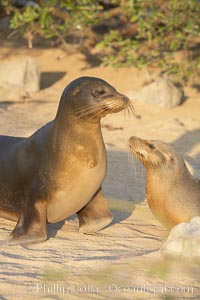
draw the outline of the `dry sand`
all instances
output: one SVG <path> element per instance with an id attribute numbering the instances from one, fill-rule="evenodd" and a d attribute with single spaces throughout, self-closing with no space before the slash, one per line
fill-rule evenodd
<path id="1" fill-rule="evenodd" d="M 123 112 L 107 116 L 102 121 L 102 130 L 108 153 L 108 170 L 104 185 L 104 189 L 114 215 L 114 220 L 111 226 L 94 235 L 86 235 L 78 233 L 78 224 L 76 216 L 62 222 L 48 226 L 48 240 L 42 244 L 26 247 L 17 246 L 1 248 L 0 285 L 0 299 L 98 299 L 200 299 L 200 288 L 199 284 L 200 272 L 199 264 L 195 262 L 185 262 L 164 260 L 160 255 L 158 250 L 168 235 L 168 231 L 154 219 L 145 201 L 145 172 L 142 166 L 134 159 L 132 168 L 128 155 L 127 140 L 132 135 L 150 139 L 159 139 L 172 144 L 183 154 L 193 168 L 195 176 L 200 174 L 200 99 L 198 90 L 187 85 L 184 90 L 188 100 L 181 106 L 173 109 L 163 109 L 138 102 L 134 103 L 135 111 L 142 118 L 130 117 Z M 77 77 L 85 75 L 100 77 L 107 81 L 123 93 L 138 89 L 142 84 L 146 75 L 146 70 L 139 71 L 133 68 L 116 70 L 102 67 L 91 67 L 81 53 L 66 55 L 59 49 L 36 49 L 28 50 L 24 47 L 17 48 L 12 45 L 4 45 L 0 50 L 0 60 L 25 55 L 32 55 L 39 62 L 42 72 L 42 90 L 38 93 L 31 95 L 32 101 L 23 103 L 5 103 L 0 105 L 0 134 L 22 136 L 28 136 L 41 126 L 54 117 L 62 90 L 69 82 Z M 1 239 L 7 237 L 15 224 L 0 218 L 0 233 Z M 5 94 L 5 102 L 9 100 Z"/>

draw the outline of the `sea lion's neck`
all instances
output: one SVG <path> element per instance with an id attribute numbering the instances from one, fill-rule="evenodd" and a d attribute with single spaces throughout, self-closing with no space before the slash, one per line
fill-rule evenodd
<path id="1" fill-rule="evenodd" d="M 84 145 L 84 147 L 87 143 L 88 145 L 92 142 L 90 141 L 96 140 L 98 144 L 99 143 L 103 144 L 103 140 L 101 130 L 100 121 L 93 122 L 89 122 L 82 120 L 78 120 L 72 117 L 68 116 L 65 120 L 56 119 L 54 120 L 54 124 L 52 132 L 52 138 L 55 150 L 64 149 L 68 149 L 70 145 L 75 144 Z"/>
<path id="2" fill-rule="evenodd" d="M 94 133 L 98 131 L 101 131 L 100 120 L 101 119 L 99 119 L 92 121 L 84 120 L 75 118 L 74 116 L 69 114 L 65 117 L 59 118 L 60 119 L 55 118 L 54 123 L 54 135 L 59 136 L 61 136 L 65 139 L 66 136 L 77 134 L 86 133 L 86 132 L 90 134 Z"/>
<path id="3" fill-rule="evenodd" d="M 194 179 L 185 165 L 184 164 L 180 170 L 176 170 L 176 173 L 171 170 L 167 171 L 167 169 L 165 168 L 159 170 L 152 168 L 149 170 L 147 170 L 146 188 L 147 194 L 149 198 L 160 198 L 160 195 L 165 195 L 165 194 L 170 192 L 171 195 L 173 191 L 176 193 L 179 186 L 182 186 L 182 182 L 185 182 L 186 185 L 190 185 L 193 181 Z"/>

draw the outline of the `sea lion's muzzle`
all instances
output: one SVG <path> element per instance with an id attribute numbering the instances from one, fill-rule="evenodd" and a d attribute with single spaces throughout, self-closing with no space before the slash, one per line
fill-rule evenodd
<path id="1" fill-rule="evenodd" d="M 110 113 L 115 113 L 119 112 L 129 106 L 132 105 L 131 102 L 127 96 L 120 94 L 119 95 L 113 96 L 113 97 L 109 99 L 105 99 L 105 101 L 102 105 L 103 111 L 109 114 Z"/>
<path id="2" fill-rule="evenodd" d="M 129 138 L 129 147 L 131 151 L 135 156 L 139 158 L 139 159 L 144 158 L 146 157 L 147 153 L 145 149 L 145 147 L 144 140 L 141 139 L 137 137 L 133 136 Z"/>
<path id="3" fill-rule="evenodd" d="M 142 140 L 140 138 L 133 136 L 129 138 L 129 146 L 132 150 L 133 149 L 137 146 L 140 145 Z"/>

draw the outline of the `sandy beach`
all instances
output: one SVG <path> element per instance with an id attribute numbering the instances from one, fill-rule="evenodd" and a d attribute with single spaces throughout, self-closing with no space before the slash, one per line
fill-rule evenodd
<path id="1" fill-rule="evenodd" d="M 182 154 L 189 164 L 194 175 L 200 178 L 200 101 L 199 90 L 195 85 L 189 84 L 184 87 L 186 100 L 181 106 L 171 109 L 165 109 L 139 102 L 134 100 L 135 116 L 130 116 L 123 111 L 106 117 L 102 119 L 102 130 L 108 156 L 108 167 L 107 174 L 103 187 L 114 216 L 112 224 L 100 232 L 90 235 L 85 235 L 78 232 L 78 221 L 76 215 L 59 223 L 48 225 L 48 240 L 40 244 L 26 247 L 16 246 L 5 246 L 0 249 L 0 299 L 4 300 L 23 299 L 43 299 L 47 300 L 74 299 L 160 299 L 164 300 L 179 299 L 200 299 L 200 270 L 198 262 L 167 260 L 160 256 L 159 249 L 170 233 L 153 217 L 145 199 L 145 171 L 141 164 L 129 154 L 128 143 L 129 137 L 133 135 L 146 139 L 161 140 L 172 145 Z M 115 69 L 91 66 L 81 53 L 67 54 L 59 49 L 50 48 L 28 49 L 24 46 L 14 48 L 12 44 L 6 43 L 0 48 L 0 59 L 5 60 L 27 55 L 35 58 L 39 64 L 42 72 L 41 83 L 42 90 L 37 93 L 31 94 L 31 99 L 23 102 L 10 102 L 10 98 L 5 95 L 4 103 L 0 103 L 0 135 L 28 136 L 43 125 L 54 118 L 62 91 L 66 85 L 74 79 L 81 76 L 90 76 L 99 77 L 107 81 L 120 92 L 126 94 L 133 90 L 138 90 L 144 83 L 147 73 L 146 68 L 140 71 L 134 68 L 127 68 Z M 1 240 L 7 237 L 14 227 L 15 223 L 0 218 L 0 234 Z"/>

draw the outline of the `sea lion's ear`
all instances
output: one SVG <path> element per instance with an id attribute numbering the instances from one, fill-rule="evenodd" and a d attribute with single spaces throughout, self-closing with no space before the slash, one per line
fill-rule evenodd
<path id="1" fill-rule="evenodd" d="M 169 155 L 169 158 L 170 162 L 174 163 L 175 161 L 174 157 L 171 155 Z"/>
<path id="2" fill-rule="evenodd" d="M 153 145 L 155 144 L 149 143 L 148 144 L 148 145 L 151 150 L 155 150 L 157 148 Z"/>
<path id="3" fill-rule="evenodd" d="M 80 92 L 81 91 L 79 87 L 77 87 L 73 89 L 71 93 L 71 96 L 77 96 Z"/>

